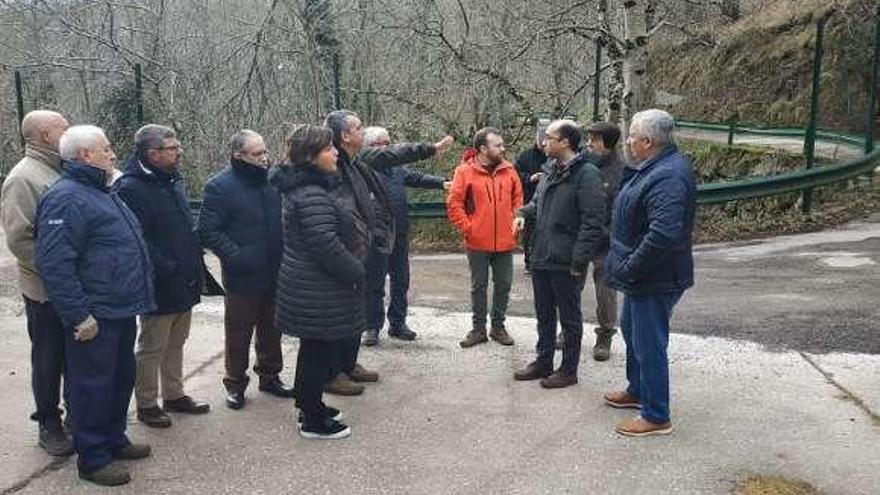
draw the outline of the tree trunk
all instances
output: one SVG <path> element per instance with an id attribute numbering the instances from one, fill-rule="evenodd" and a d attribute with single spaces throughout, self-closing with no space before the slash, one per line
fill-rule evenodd
<path id="1" fill-rule="evenodd" d="M 645 0 L 624 0 L 624 40 L 625 46 L 623 62 L 623 72 L 624 88 L 622 102 L 620 123 L 624 138 L 628 137 L 629 125 L 633 115 L 643 107 L 645 95 L 644 77 L 646 68 L 646 49 L 647 37 L 645 13 Z"/>

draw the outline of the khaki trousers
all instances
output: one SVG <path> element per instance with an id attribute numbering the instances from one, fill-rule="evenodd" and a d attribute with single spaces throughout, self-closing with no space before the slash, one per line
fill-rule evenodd
<path id="1" fill-rule="evenodd" d="M 190 331 L 191 311 L 186 312 L 146 316 L 140 316 L 140 332 L 138 336 L 135 355 L 137 364 L 137 374 L 135 386 L 135 396 L 138 409 L 158 406 L 157 398 L 159 394 L 161 375 L 161 393 L 163 400 L 175 400 L 184 396 L 183 377 L 183 349 Z"/>

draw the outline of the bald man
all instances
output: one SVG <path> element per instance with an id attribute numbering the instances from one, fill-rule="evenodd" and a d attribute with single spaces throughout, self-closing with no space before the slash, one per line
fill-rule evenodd
<path id="1" fill-rule="evenodd" d="M 37 206 L 42 196 L 62 175 L 58 147 L 60 137 L 70 125 L 60 113 L 46 110 L 36 110 L 27 114 L 21 124 L 21 131 L 26 143 L 24 158 L 16 164 L 3 183 L 0 199 L 0 221 L 5 232 L 7 247 L 17 259 L 19 271 L 19 286 L 24 298 L 28 332 L 32 344 L 31 359 L 31 382 L 36 408 L 31 418 L 39 423 L 39 445 L 54 457 L 73 454 L 72 440 L 62 427 L 60 403 L 61 379 L 64 366 L 64 338 L 61 321 L 47 294 L 35 264 L 35 223 Z"/>

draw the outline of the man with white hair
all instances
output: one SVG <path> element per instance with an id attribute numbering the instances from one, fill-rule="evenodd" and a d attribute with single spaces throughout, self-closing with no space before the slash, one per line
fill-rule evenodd
<path id="1" fill-rule="evenodd" d="M 405 165 L 392 167 L 375 167 L 375 174 L 387 193 L 394 220 L 395 241 L 390 255 L 371 253 L 365 290 L 366 298 L 365 312 L 367 326 L 363 336 L 363 345 L 377 346 L 386 315 L 384 303 L 385 278 L 389 277 L 390 301 L 387 313 L 389 337 L 412 342 L 418 335 L 406 324 L 407 296 L 409 285 L 409 238 L 410 226 L 407 201 L 407 187 L 430 189 L 448 189 L 449 183 L 445 178 L 410 169 Z M 415 143 L 403 143 L 392 146 L 390 136 L 386 128 L 376 126 L 364 128 L 364 149 L 360 154 L 367 164 L 373 166 L 371 151 L 378 149 L 389 151 L 412 161 L 422 160 L 432 156 L 440 156 L 453 142 L 452 136 L 447 136 L 437 144 Z"/>
<path id="2" fill-rule="evenodd" d="M 59 404 L 64 363 L 64 341 L 61 323 L 39 276 L 34 262 L 36 237 L 35 226 L 37 206 L 41 197 L 60 177 L 62 172 L 58 152 L 59 137 L 70 125 L 60 113 L 46 110 L 36 110 L 27 114 L 21 122 L 21 131 L 25 141 L 25 155 L 4 180 L 0 197 L 0 214 L 8 248 L 17 259 L 18 269 L 18 283 L 24 299 L 28 333 L 31 341 L 31 384 L 36 410 L 30 417 L 39 423 L 39 445 L 51 455 L 69 455 L 73 453 L 73 442 L 62 426 Z"/>
<path id="3" fill-rule="evenodd" d="M 597 159 L 589 153 L 579 153 L 582 136 L 577 124 L 570 120 L 556 120 L 548 126 L 544 139 L 544 151 L 552 160 L 548 175 L 540 181 L 532 201 L 518 210 L 513 227 L 520 232 L 529 218 L 535 221 L 534 241 L 531 256 L 532 278 L 538 335 L 535 360 L 513 374 L 516 380 L 539 380 L 543 388 L 562 388 L 576 384 L 583 330 L 581 300 L 588 264 L 602 252 L 607 244 L 606 207 L 602 180 L 595 164 Z M 555 350 L 557 315 L 564 337 L 562 364 L 557 370 L 552 370 Z"/>
<path id="4" fill-rule="evenodd" d="M 604 400 L 610 407 L 640 409 L 640 415 L 616 424 L 615 431 L 626 436 L 642 436 L 668 434 L 673 430 L 669 408 L 668 356 L 669 321 L 674 307 L 686 290 L 693 285 L 692 232 L 696 206 L 696 181 L 690 159 L 678 151 L 674 138 L 674 120 L 666 111 L 652 109 L 637 113 L 632 120 L 628 141 L 634 162 L 624 170 L 612 217 L 611 247 L 606 262 L 606 278 L 610 286 L 624 293 L 620 324 L 626 345 L 626 365 L 627 389 L 604 394 Z"/>
<path id="5" fill-rule="evenodd" d="M 36 263 L 48 294 L 64 328 L 67 385 L 79 476 L 100 485 L 121 485 L 131 480 L 128 470 L 115 460 L 144 458 L 150 455 L 149 445 L 131 443 L 125 434 L 127 411 L 135 380 L 134 342 L 136 333 L 136 315 L 147 313 L 155 308 L 152 293 L 152 268 L 147 247 L 137 219 L 121 199 L 108 189 L 107 180 L 116 157 L 102 129 L 92 126 L 73 126 L 60 137 L 59 149 L 65 174 L 46 194 L 38 207 Z"/>

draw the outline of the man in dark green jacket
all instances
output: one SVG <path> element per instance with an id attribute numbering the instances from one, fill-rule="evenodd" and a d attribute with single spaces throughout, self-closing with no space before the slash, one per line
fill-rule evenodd
<path id="1" fill-rule="evenodd" d="M 578 152 L 582 135 L 576 123 L 569 120 L 557 120 L 548 127 L 544 143 L 544 150 L 553 161 L 549 173 L 539 184 L 535 195 L 531 202 L 518 210 L 513 227 L 520 232 L 528 219 L 535 218 L 535 228 L 530 259 L 538 330 L 537 357 L 534 361 L 514 374 L 516 380 L 540 380 L 543 388 L 563 388 L 577 383 L 577 373 L 583 329 L 581 299 L 588 263 L 607 248 L 607 208 L 601 179 L 592 155 Z M 563 359 L 561 367 L 553 372 L 557 312 L 564 336 Z"/>

